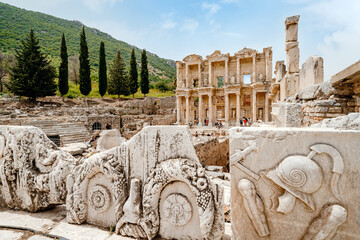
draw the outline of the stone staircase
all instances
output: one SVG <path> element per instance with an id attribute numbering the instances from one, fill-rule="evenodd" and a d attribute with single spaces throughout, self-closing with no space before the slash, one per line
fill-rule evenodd
<path id="1" fill-rule="evenodd" d="M 69 144 L 79 142 L 83 142 L 87 137 L 88 141 L 91 136 L 90 134 L 83 124 L 79 123 L 65 123 L 59 122 L 55 120 L 39 120 L 30 122 L 22 123 L 22 125 L 39 127 L 43 130 L 45 134 L 59 146 L 63 146 Z M 59 135 L 59 141 L 56 140 Z"/>

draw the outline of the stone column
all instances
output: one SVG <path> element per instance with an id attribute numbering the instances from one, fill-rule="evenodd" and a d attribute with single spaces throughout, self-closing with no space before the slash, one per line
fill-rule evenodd
<path id="1" fill-rule="evenodd" d="M 209 122 L 208 126 L 212 126 L 213 120 L 213 107 L 212 98 L 212 94 L 207 95 L 209 96 Z"/>
<path id="2" fill-rule="evenodd" d="M 201 71 L 201 63 L 199 63 L 198 66 L 198 86 L 201 87 L 202 87 Z"/>
<path id="3" fill-rule="evenodd" d="M 269 120 L 269 94 L 267 91 L 265 94 L 265 119 L 264 117 L 265 122 L 268 122 Z"/>
<path id="4" fill-rule="evenodd" d="M 189 123 L 190 113 L 190 109 L 189 98 L 191 97 L 187 96 L 186 97 L 186 121 L 185 121 L 187 125 Z"/>
<path id="5" fill-rule="evenodd" d="M 225 84 L 223 85 L 227 85 L 229 83 L 228 78 L 228 59 L 226 59 L 225 62 L 225 78 L 224 76 L 225 79 L 224 80 Z"/>
<path id="6" fill-rule="evenodd" d="M 181 97 L 179 96 L 177 96 L 177 124 L 180 125 L 181 123 Z"/>
<path id="7" fill-rule="evenodd" d="M 189 73 L 188 68 L 189 68 L 187 63 L 185 64 L 185 68 L 186 82 L 186 88 L 187 88 L 191 87 L 189 85 L 189 74 L 188 76 Z"/>
<path id="8" fill-rule="evenodd" d="M 287 79 L 287 84 L 286 89 L 290 90 L 286 93 L 286 97 L 291 96 L 298 92 L 300 87 L 299 78 L 299 63 L 298 30 L 298 22 L 300 17 L 301 16 L 297 15 L 286 18 L 285 24 L 286 28 L 286 33 L 285 48 L 286 52 L 287 66 L 288 70 L 286 75 L 288 80 Z"/>
<path id="9" fill-rule="evenodd" d="M 209 78 L 208 82 L 209 80 L 209 85 L 212 86 L 212 65 L 210 60 L 209 62 Z"/>
<path id="10" fill-rule="evenodd" d="M 237 83 L 240 83 L 240 58 L 238 58 L 237 61 Z"/>
<path id="11" fill-rule="evenodd" d="M 225 126 L 229 126 L 230 125 L 229 122 L 229 94 L 227 93 L 225 93 Z"/>
<path id="12" fill-rule="evenodd" d="M 180 65 L 181 67 L 180 63 L 177 62 L 176 65 L 176 71 L 177 75 L 176 73 L 177 83 L 177 88 L 180 88 Z"/>
<path id="13" fill-rule="evenodd" d="M 240 126 L 240 120 L 241 116 L 240 118 L 241 112 L 241 97 L 240 93 L 236 93 L 236 126 Z"/>
<path id="14" fill-rule="evenodd" d="M 267 81 L 271 81 L 272 77 L 272 49 L 270 46 L 269 48 L 265 48 L 264 50 L 265 54 L 265 59 L 266 65 L 265 63 L 266 69 L 266 79 Z"/>
<path id="15" fill-rule="evenodd" d="M 202 95 L 199 94 L 199 110 L 198 108 L 199 114 L 199 126 L 202 126 L 204 120 L 203 117 L 203 106 Z"/>
<path id="16" fill-rule="evenodd" d="M 252 58 L 252 83 L 255 82 L 256 82 L 256 53 L 255 53 Z"/>
<path id="17" fill-rule="evenodd" d="M 257 105 L 256 103 L 257 93 L 253 88 L 252 105 L 252 123 L 254 123 L 257 119 L 256 120 L 257 114 Z"/>

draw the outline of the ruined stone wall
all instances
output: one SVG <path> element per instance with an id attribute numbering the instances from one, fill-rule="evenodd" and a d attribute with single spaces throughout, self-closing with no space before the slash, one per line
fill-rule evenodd
<path id="1" fill-rule="evenodd" d="M 357 107 L 357 111 L 359 111 L 354 99 L 350 98 L 343 98 L 339 97 L 337 98 L 333 98 L 328 100 L 313 100 L 302 104 L 303 120 L 303 125 L 308 126 L 313 124 L 318 123 L 325 119 L 328 119 L 346 115 L 351 112 L 355 112 Z"/>
<path id="2" fill-rule="evenodd" d="M 175 96 L 162 98 L 148 97 L 144 99 L 138 99 L 121 101 L 110 104 L 101 104 L 85 107 L 82 105 L 68 105 L 59 103 L 45 104 L 29 107 L 7 106 L 0 114 L 0 125 L 25 125 L 30 122 L 40 122 L 36 126 L 42 128 L 41 122 L 46 120 L 48 125 L 52 121 L 54 129 L 57 124 L 74 123 L 83 124 L 91 134 L 94 130 L 117 129 L 127 133 L 125 135 L 128 139 L 147 125 L 170 125 L 176 122 L 176 112 L 175 110 L 176 102 Z M 81 139 L 89 138 L 84 135 Z M 88 102 L 92 103 L 93 99 Z"/>
<path id="3" fill-rule="evenodd" d="M 197 155 L 202 166 L 207 166 L 211 165 L 222 166 L 224 171 L 229 171 L 228 166 L 229 160 L 229 139 L 218 139 L 214 138 L 212 139 L 194 144 L 196 152 Z"/>

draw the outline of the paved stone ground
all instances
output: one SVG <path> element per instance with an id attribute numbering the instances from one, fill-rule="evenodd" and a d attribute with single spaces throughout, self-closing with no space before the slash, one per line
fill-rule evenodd
<path id="1" fill-rule="evenodd" d="M 87 224 L 79 225 L 68 224 L 66 220 L 66 212 L 65 205 L 61 205 L 51 210 L 35 213 L 29 213 L 21 211 L 16 211 L 3 208 L 0 208 L 0 239 L 13 240 L 43 240 L 58 239 L 81 240 L 87 240 L 91 239 L 102 240 L 132 240 L 132 238 L 128 238 L 113 234 L 110 233 L 109 229 L 99 228 Z M 29 231 L 25 230 L 18 230 L 21 229 L 29 229 Z M 41 235 L 43 234 L 47 234 L 47 236 Z M 52 236 L 56 238 L 51 238 Z"/>
<path id="2" fill-rule="evenodd" d="M 35 213 L 29 213 L 27 212 L 10 210 L 5 208 L 0 208 L 0 240 L 49 240 L 54 239 L 67 240 L 133 240 L 133 238 L 129 238 L 110 233 L 109 229 L 101 228 L 86 224 L 78 225 L 68 224 L 66 220 L 66 212 L 65 205 L 60 205 L 51 210 Z M 230 239 L 231 233 L 231 228 L 230 224 L 226 224 L 225 227 L 227 235 L 222 239 Z"/>

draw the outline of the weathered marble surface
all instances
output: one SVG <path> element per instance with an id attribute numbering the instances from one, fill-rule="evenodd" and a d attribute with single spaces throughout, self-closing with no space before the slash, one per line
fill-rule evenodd
<path id="1" fill-rule="evenodd" d="M 277 127 L 301 127 L 302 123 L 303 116 L 301 109 L 301 104 L 297 103 L 292 103 L 280 102 L 282 103 L 277 103 L 272 105 L 272 112 L 271 112 L 273 119 L 273 121 Z"/>
<path id="2" fill-rule="evenodd" d="M 119 146 L 92 156 L 76 167 L 67 180 L 68 194 L 67 203 L 67 218 L 69 222 L 79 224 L 87 222 L 106 227 L 116 225 L 116 233 L 126 236 L 151 239 L 158 234 L 162 237 L 181 239 L 220 239 L 224 233 L 223 188 L 211 181 L 200 164 L 191 140 L 190 132 L 186 126 L 176 127 L 160 126 L 158 127 L 146 127 L 132 138 Z"/>
<path id="3" fill-rule="evenodd" d="M 67 176 L 75 165 L 75 160 L 69 153 L 59 150 L 57 146 L 51 141 L 46 136 L 39 128 L 32 127 L 0 126 L 0 205 L 16 209 L 20 209 L 34 212 L 51 207 L 53 205 L 65 203 L 66 195 L 66 186 L 65 184 Z"/>
<path id="4" fill-rule="evenodd" d="M 278 240 L 287 239 L 358 239 L 360 235 L 359 221 L 360 177 L 359 145 L 360 137 L 360 131 L 353 131 L 325 129 L 247 128 L 231 128 L 230 133 L 231 196 L 233 239 L 274 239 Z"/>
<path id="5" fill-rule="evenodd" d="M 309 86 L 316 84 L 320 84 L 323 83 L 324 79 L 324 73 L 323 58 L 319 56 L 310 56 L 303 64 L 301 69 L 300 72 L 300 84 L 299 89 L 300 91 L 304 89 Z"/>
<path id="6" fill-rule="evenodd" d="M 122 137 L 120 131 L 117 129 L 114 129 L 110 130 L 105 130 L 100 133 L 100 137 L 97 141 L 97 146 L 96 150 L 99 151 L 104 151 L 110 149 L 114 147 L 119 146 L 124 142 L 126 141 L 126 139 Z"/>

